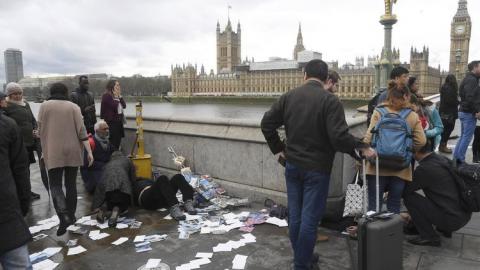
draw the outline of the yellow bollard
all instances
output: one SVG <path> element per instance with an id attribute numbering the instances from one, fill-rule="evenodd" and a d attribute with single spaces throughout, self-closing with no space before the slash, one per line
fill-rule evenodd
<path id="1" fill-rule="evenodd" d="M 137 129 L 136 133 L 137 137 L 136 143 L 137 147 L 137 154 L 131 157 L 135 166 L 136 170 L 136 174 L 137 178 L 141 178 L 152 179 L 152 168 L 151 155 L 145 153 L 144 145 L 143 126 L 142 109 L 143 107 L 140 99 L 136 105 L 136 121 Z"/>

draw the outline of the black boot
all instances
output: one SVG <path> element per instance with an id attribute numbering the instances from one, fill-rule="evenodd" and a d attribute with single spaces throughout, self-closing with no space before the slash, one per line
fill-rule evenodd
<path id="1" fill-rule="evenodd" d="M 108 226 L 112 228 L 112 227 L 116 227 L 119 214 L 119 208 L 118 206 L 114 206 L 112 210 L 111 216 L 110 217 L 108 221 Z"/>
<path id="2" fill-rule="evenodd" d="M 70 218 L 68 214 L 59 214 L 59 218 L 60 222 L 59 227 L 57 231 L 57 236 L 60 236 L 66 233 L 66 229 L 71 225 L 73 224 L 71 219 Z"/>
<path id="3" fill-rule="evenodd" d="M 475 151 L 472 150 L 473 157 L 472 159 L 472 163 L 479 163 L 479 153 Z"/>

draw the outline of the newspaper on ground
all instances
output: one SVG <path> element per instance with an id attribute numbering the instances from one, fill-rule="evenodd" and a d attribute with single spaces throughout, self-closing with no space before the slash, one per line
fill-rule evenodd
<path id="1" fill-rule="evenodd" d="M 244 269 L 245 267 L 246 261 L 248 257 L 249 256 L 239 255 L 237 254 L 233 260 L 232 263 L 232 269 Z"/>
<path id="2" fill-rule="evenodd" d="M 58 216 L 55 215 L 50 218 L 42 220 L 37 222 L 37 225 L 29 227 L 29 230 L 31 234 L 35 234 L 41 231 L 48 230 L 59 225 L 59 220 Z"/>
<path id="3" fill-rule="evenodd" d="M 146 264 L 145 267 L 145 269 L 152 269 L 157 268 L 161 261 L 161 259 L 149 259 Z"/>
<path id="4" fill-rule="evenodd" d="M 80 245 L 75 247 L 69 248 L 69 249 L 67 253 L 67 256 L 76 255 L 84 252 L 88 250 L 83 247 L 83 246 Z"/>
<path id="5" fill-rule="evenodd" d="M 127 241 L 128 241 L 128 237 L 120 237 L 120 238 L 113 242 L 112 243 L 113 245 L 117 245 L 117 246 L 122 244 Z"/>
<path id="6" fill-rule="evenodd" d="M 42 261 L 34 264 L 32 266 L 33 270 L 51 270 L 56 268 L 59 264 L 60 263 L 56 263 L 49 259 L 46 259 Z"/>

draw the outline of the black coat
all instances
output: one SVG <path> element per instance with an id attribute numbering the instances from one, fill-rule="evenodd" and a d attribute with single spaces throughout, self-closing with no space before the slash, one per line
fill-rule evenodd
<path id="1" fill-rule="evenodd" d="M 0 256 L 6 252 L 22 246 L 32 239 L 27 225 L 23 217 L 27 214 L 30 204 L 30 196 L 31 188 L 28 173 L 28 169 L 29 163 L 27 155 L 19 129 L 14 120 L 0 113 L 0 166 L 1 170 L 0 179 Z"/>
<path id="2" fill-rule="evenodd" d="M 88 132 L 93 134 L 94 126 L 96 122 L 96 113 L 94 99 L 91 93 L 87 91 L 84 91 L 80 89 L 77 89 L 73 92 L 72 92 L 70 97 L 71 101 L 79 106 L 81 110 L 81 113 L 84 119 L 84 123 L 86 128 Z"/>
<path id="3" fill-rule="evenodd" d="M 458 98 L 458 93 L 457 89 L 453 89 L 453 88 L 446 84 L 445 84 L 441 87 L 440 92 L 440 101 L 439 112 L 442 118 L 445 119 L 447 118 L 456 119 L 458 118 L 458 107 L 459 103 Z"/>
<path id="4" fill-rule="evenodd" d="M 33 130 L 37 128 L 37 123 L 29 105 L 26 101 L 24 106 L 22 106 L 12 102 L 8 102 L 7 108 L 4 108 L 5 114 L 6 115 L 14 120 L 19 127 L 24 141 L 25 147 L 31 147 L 34 145 L 34 141 Z"/>
<path id="5" fill-rule="evenodd" d="M 110 160 L 104 167 L 101 179 L 96 188 L 92 205 L 92 209 L 100 208 L 105 201 L 106 196 L 106 192 L 118 190 L 121 192 L 131 196 L 131 199 L 133 199 L 133 195 L 132 186 L 136 179 L 135 172 L 135 168 L 133 162 L 128 158 L 118 151 L 113 153 Z"/>
<path id="6" fill-rule="evenodd" d="M 274 103 L 269 111 L 265 113 L 261 122 L 261 129 L 271 150 L 274 154 L 284 151 L 288 162 L 305 170 L 312 170 L 330 173 L 332 166 L 335 152 L 353 153 L 355 147 L 360 146 L 360 140 L 351 135 L 345 119 L 344 108 L 337 96 L 325 90 L 319 81 L 308 80 L 305 84 L 282 95 L 278 101 Z M 287 141 L 285 145 L 281 140 L 277 131 L 283 124 L 285 128 Z"/>
<path id="7" fill-rule="evenodd" d="M 100 143 L 94 135 L 93 139 L 95 143 L 95 148 L 91 151 L 94 158 L 92 166 L 88 167 L 88 156 L 85 150 L 84 155 L 84 166 L 81 167 L 80 172 L 86 188 L 88 192 L 93 193 L 98 183 L 100 182 L 105 164 L 110 161 L 111 156 L 114 151 L 114 147 L 109 143 L 106 149 L 103 148 Z"/>
<path id="8" fill-rule="evenodd" d="M 459 95 L 461 99 L 460 106 L 460 111 L 468 113 L 475 113 L 480 112 L 480 93 L 479 78 L 472 73 L 470 71 L 463 80 L 459 88 Z"/>

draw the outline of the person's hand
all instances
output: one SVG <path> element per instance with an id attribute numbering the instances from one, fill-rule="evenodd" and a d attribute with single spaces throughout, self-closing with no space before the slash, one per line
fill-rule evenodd
<path id="1" fill-rule="evenodd" d="M 280 157 L 284 159 L 286 159 L 285 154 L 285 152 L 283 151 L 279 153 L 278 154 L 279 159 Z"/>
<path id="2" fill-rule="evenodd" d="M 93 163 L 94 159 L 92 153 L 93 152 L 88 152 L 88 157 L 87 155 L 88 163 L 88 167 L 91 167 Z"/>
<path id="3" fill-rule="evenodd" d="M 361 150 L 363 156 L 367 159 L 372 159 L 376 157 L 376 153 L 374 149 L 370 147 L 366 148 Z"/>

